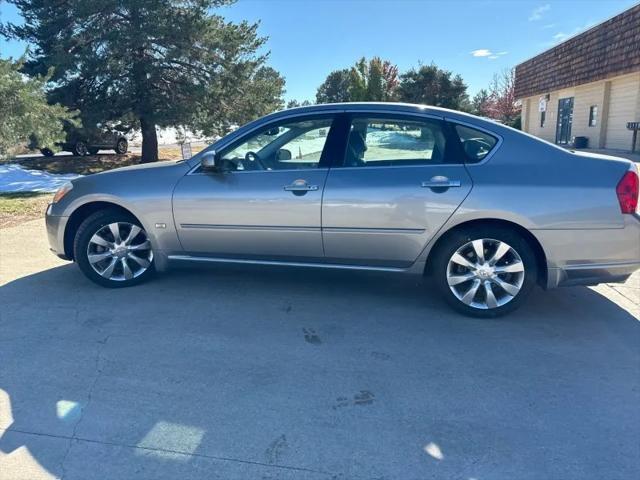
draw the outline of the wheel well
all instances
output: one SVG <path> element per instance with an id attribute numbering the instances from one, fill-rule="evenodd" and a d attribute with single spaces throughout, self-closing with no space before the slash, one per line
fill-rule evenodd
<path id="1" fill-rule="evenodd" d="M 64 246 L 65 256 L 73 261 L 73 244 L 76 233 L 79 227 L 87 217 L 98 211 L 107 209 L 119 211 L 131 216 L 135 217 L 130 211 L 114 203 L 98 201 L 100 202 L 92 202 L 82 205 L 71 214 L 66 226 L 64 236 Z"/>
<path id="2" fill-rule="evenodd" d="M 482 219 L 478 220 L 474 220 L 462 223 L 452 228 L 439 237 L 431 249 L 427 258 L 425 269 L 425 274 L 429 275 L 431 273 L 429 269 L 431 264 L 430 260 L 439 247 L 446 242 L 447 238 L 453 233 L 465 228 L 480 226 L 488 226 L 505 227 L 516 231 L 524 238 L 533 250 L 536 258 L 538 273 L 538 282 L 543 288 L 546 284 L 547 274 L 547 264 L 546 255 L 541 245 L 535 236 L 521 225 L 506 220 L 490 219 Z"/>

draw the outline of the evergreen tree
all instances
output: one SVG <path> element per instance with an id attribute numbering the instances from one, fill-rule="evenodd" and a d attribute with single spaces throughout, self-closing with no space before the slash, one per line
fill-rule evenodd
<path id="1" fill-rule="evenodd" d="M 489 92 L 485 89 L 481 89 L 473 98 L 471 102 L 471 113 L 478 116 L 485 117 L 489 117 L 492 107 L 493 102 L 492 97 Z"/>
<path id="2" fill-rule="evenodd" d="M 295 99 L 293 99 L 288 102 L 287 101 L 286 108 L 288 109 L 312 105 L 312 104 L 309 100 L 305 100 L 301 102 Z"/>
<path id="3" fill-rule="evenodd" d="M 460 75 L 455 75 L 450 71 L 440 69 L 435 64 L 421 66 L 417 69 L 413 68 L 401 75 L 398 96 L 401 101 L 411 103 L 423 104 L 459 110 L 465 110 L 469 108 L 468 102 L 467 87 Z"/>
<path id="4" fill-rule="evenodd" d="M 316 104 L 347 102 L 351 101 L 350 91 L 351 79 L 351 74 L 349 69 L 344 69 L 331 72 L 317 90 L 316 97 Z"/>
<path id="5" fill-rule="evenodd" d="M 157 161 L 157 143 L 156 126 L 184 126 L 208 131 L 233 123 L 241 123 L 280 105 L 284 81 L 273 69 L 263 68 L 267 57 L 256 53 L 266 40 L 257 35 L 257 24 L 227 22 L 220 16 L 211 13 L 211 9 L 229 4 L 235 0 L 68 0 L 64 1 L 38 0 L 6 0 L 18 8 L 24 19 L 24 24 L 5 24 L 4 34 L 32 44 L 24 71 L 29 74 L 43 74 L 53 67 L 52 98 L 83 112 L 83 117 L 131 122 L 142 131 L 142 161 Z"/>
<path id="6" fill-rule="evenodd" d="M 42 147 L 49 146 L 64 139 L 63 120 L 72 120 L 72 114 L 62 106 L 48 104 L 44 88 L 47 78 L 25 78 L 19 71 L 22 64 L 0 59 L 0 158 L 7 156 L 17 145 L 29 143 L 34 147 Z"/>

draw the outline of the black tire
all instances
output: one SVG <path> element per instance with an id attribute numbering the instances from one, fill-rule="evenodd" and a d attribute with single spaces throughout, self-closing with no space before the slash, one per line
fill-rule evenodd
<path id="1" fill-rule="evenodd" d="M 41 154 L 46 157 L 53 157 L 55 154 L 56 153 L 52 150 L 48 148 L 43 148 L 41 149 L 40 150 Z"/>
<path id="2" fill-rule="evenodd" d="M 536 257 L 534 250 L 525 238 L 517 232 L 508 228 L 496 226 L 478 226 L 458 230 L 446 235 L 436 248 L 431 265 L 431 275 L 435 286 L 449 305 L 459 312 L 468 316 L 479 318 L 493 318 L 501 316 L 513 311 L 521 306 L 537 283 L 538 271 Z M 506 303 L 493 308 L 482 309 L 466 304 L 456 296 L 449 285 L 447 274 L 450 260 L 457 251 L 468 243 L 480 239 L 491 239 L 506 243 L 518 254 L 524 266 L 524 276 L 519 292 Z M 495 287 L 504 294 L 508 292 Z M 488 247 L 491 247 L 491 242 L 487 242 Z M 495 285 L 490 282 L 493 289 Z M 483 292 L 478 293 L 481 297 Z M 472 282 L 476 280 L 468 280 Z M 464 284 L 460 285 L 464 288 Z"/>
<path id="3" fill-rule="evenodd" d="M 99 152 L 99 148 L 92 147 L 88 149 L 89 154 L 91 155 L 95 155 Z"/>
<path id="4" fill-rule="evenodd" d="M 149 267 L 137 276 L 131 279 L 113 280 L 103 277 L 94 269 L 89 261 L 88 254 L 89 243 L 94 234 L 104 227 L 114 223 L 128 223 L 142 228 L 139 222 L 132 216 L 118 210 L 110 209 L 105 209 L 92 214 L 83 221 L 77 231 L 74 240 L 74 259 L 85 276 L 97 284 L 109 288 L 118 288 L 127 287 L 139 284 L 151 278 L 155 273 L 155 264 L 152 259 Z"/>
<path id="5" fill-rule="evenodd" d="M 87 144 L 83 141 L 79 141 L 74 144 L 72 152 L 77 156 L 85 156 L 89 154 L 89 152 Z"/>
<path id="6" fill-rule="evenodd" d="M 126 139 L 124 138 L 120 138 L 117 142 L 115 149 L 114 149 L 117 154 L 126 154 L 128 150 L 128 143 Z"/>

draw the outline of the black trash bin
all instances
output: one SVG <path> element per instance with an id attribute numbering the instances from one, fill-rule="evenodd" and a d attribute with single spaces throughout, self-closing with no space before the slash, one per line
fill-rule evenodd
<path id="1" fill-rule="evenodd" d="M 588 148 L 588 137 L 581 136 L 577 136 L 575 137 L 574 138 L 574 148 L 581 149 Z"/>

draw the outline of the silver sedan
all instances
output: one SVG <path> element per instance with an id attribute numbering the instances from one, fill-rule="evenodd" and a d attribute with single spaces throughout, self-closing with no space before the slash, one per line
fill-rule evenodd
<path id="1" fill-rule="evenodd" d="M 619 158 L 568 151 L 510 128 L 463 113 L 431 107 L 402 104 L 351 103 L 306 107 L 279 112 L 249 123 L 188 160 L 127 167 L 74 180 L 59 190 L 45 217 L 52 251 L 62 258 L 75 261 L 88 278 L 108 288 L 136 285 L 176 262 L 234 263 L 380 271 L 431 276 L 433 285 L 454 308 L 471 316 L 492 317 L 517 309 L 533 288 L 622 281 L 640 267 L 640 218 L 638 207 L 638 170 L 632 162 Z"/>

